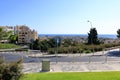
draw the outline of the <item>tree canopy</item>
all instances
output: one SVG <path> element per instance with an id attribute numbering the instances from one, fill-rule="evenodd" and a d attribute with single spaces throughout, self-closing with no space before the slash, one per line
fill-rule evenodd
<path id="1" fill-rule="evenodd" d="M 16 34 L 14 35 L 10 35 L 9 39 L 11 43 L 16 43 L 18 40 L 18 35 Z"/>
<path id="2" fill-rule="evenodd" d="M 117 37 L 120 38 L 120 29 L 118 29 L 117 32 Z"/>
<path id="3" fill-rule="evenodd" d="M 89 33 L 88 34 L 88 44 L 100 44 L 100 41 L 98 39 L 98 34 L 96 28 L 91 28 Z"/>
<path id="4" fill-rule="evenodd" d="M 6 31 L 2 28 L 0 28 L 0 40 L 5 40 L 9 38 L 10 36 L 11 34 L 12 36 L 13 31 Z"/>
<path id="5" fill-rule="evenodd" d="M 34 42 L 30 44 L 30 48 L 32 49 L 44 51 L 44 52 L 48 51 L 49 48 L 55 48 L 57 44 L 56 39 L 57 38 L 51 38 L 47 40 L 39 41 L 38 39 L 34 41 L 32 41 Z M 61 39 L 58 44 L 59 47 L 61 43 Z"/>

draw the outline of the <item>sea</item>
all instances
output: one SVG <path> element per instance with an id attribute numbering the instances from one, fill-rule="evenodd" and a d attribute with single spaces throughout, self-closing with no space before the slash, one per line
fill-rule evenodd
<path id="1" fill-rule="evenodd" d="M 45 37 L 46 36 L 50 37 L 61 36 L 65 36 L 63 37 L 67 36 L 65 37 L 69 36 L 73 36 L 74 38 L 74 36 L 87 37 L 89 35 L 85 34 L 39 34 L 40 37 Z M 117 37 L 117 35 L 115 34 L 99 34 L 98 37 L 101 38 L 107 38 L 116 39 Z"/>

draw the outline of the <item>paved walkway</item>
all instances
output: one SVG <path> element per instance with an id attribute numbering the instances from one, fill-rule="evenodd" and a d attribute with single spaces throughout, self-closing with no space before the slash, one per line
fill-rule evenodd
<path id="1" fill-rule="evenodd" d="M 54 62 L 50 63 L 50 72 L 90 72 L 94 71 L 92 72 L 97 71 L 120 71 L 120 62 L 111 62 L 103 63 L 105 62 L 99 63 L 101 62 L 97 63 L 85 63 L 73 62 L 75 63 L 71 62 L 61 62 L 55 63 L 57 62 Z M 26 73 L 40 72 L 42 68 L 42 63 L 25 63 L 23 64 L 24 66 L 23 72 Z"/>

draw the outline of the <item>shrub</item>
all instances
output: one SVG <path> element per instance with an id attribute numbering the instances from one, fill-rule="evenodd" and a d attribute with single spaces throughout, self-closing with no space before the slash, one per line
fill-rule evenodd
<path id="1" fill-rule="evenodd" d="M 107 44 L 93 45 L 82 44 L 80 45 L 75 46 L 63 47 L 65 46 L 58 47 L 58 53 L 90 53 L 94 51 L 94 52 L 101 51 L 106 48 L 115 47 L 115 46 L 119 46 L 120 44 Z M 51 54 L 54 54 L 55 52 L 55 48 L 50 48 L 48 52 Z"/>
<path id="2" fill-rule="evenodd" d="M 22 74 L 22 64 L 21 66 L 22 60 L 18 60 L 17 62 L 5 63 L 5 62 L 1 57 L 0 59 L 0 80 L 19 80 L 21 78 Z"/>
<path id="3" fill-rule="evenodd" d="M 58 49 L 58 53 L 63 53 L 63 48 L 61 47 L 59 48 Z"/>
<path id="4" fill-rule="evenodd" d="M 63 49 L 63 53 L 69 53 L 69 51 L 68 47 L 64 47 Z"/>
<path id="5" fill-rule="evenodd" d="M 85 51 L 82 52 L 84 53 L 91 53 L 93 51 L 89 50 L 85 50 Z"/>
<path id="6" fill-rule="evenodd" d="M 73 47 L 73 53 L 78 53 L 78 51 L 77 47 Z"/>
<path id="7" fill-rule="evenodd" d="M 49 54 L 55 54 L 55 52 L 54 48 L 50 48 L 48 51 Z"/>

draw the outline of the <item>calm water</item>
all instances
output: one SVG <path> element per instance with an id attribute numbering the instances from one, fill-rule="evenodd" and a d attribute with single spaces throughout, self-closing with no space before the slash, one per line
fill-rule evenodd
<path id="1" fill-rule="evenodd" d="M 85 34 L 39 34 L 39 36 L 53 36 L 51 37 L 58 36 L 76 36 L 87 37 L 89 35 Z M 97 36 L 100 38 L 111 38 L 116 39 L 117 38 L 116 34 L 101 34 Z"/>

